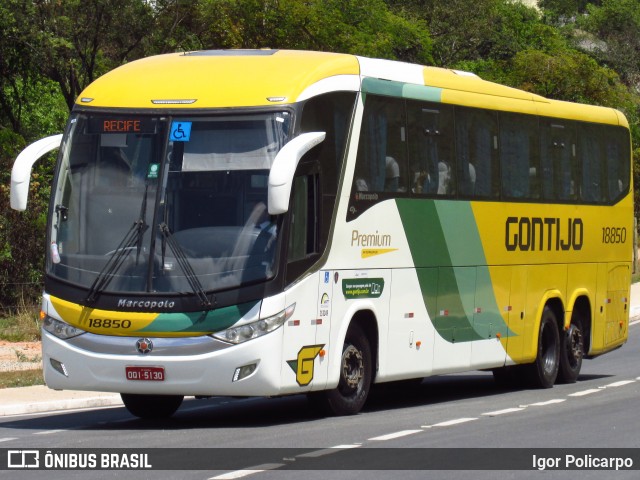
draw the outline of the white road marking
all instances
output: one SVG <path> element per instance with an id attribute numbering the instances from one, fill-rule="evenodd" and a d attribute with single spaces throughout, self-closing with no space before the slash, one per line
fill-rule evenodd
<path id="1" fill-rule="evenodd" d="M 62 432 L 67 430 L 64 429 L 58 429 L 54 430 L 43 431 L 32 433 L 35 435 L 45 435 L 57 433 Z"/>
<path id="2" fill-rule="evenodd" d="M 263 464 L 247 469 L 239 470 L 223 474 L 217 476 L 211 477 L 207 480 L 230 480 L 240 478 L 262 472 L 279 468 L 285 465 L 283 464 Z"/>
<path id="3" fill-rule="evenodd" d="M 405 430 L 401 431 L 372 438 L 367 439 L 373 441 L 384 441 L 402 437 L 417 433 L 422 432 L 422 430 Z"/>
<path id="4" fill-rule="evenodd" d="M 628 384 L 635 383 L 635 380 L 623 380 L 621 381 L 615 382 L 605 386 L 608 388 L 609 387 L 616 387 L 623 386 Z"/>
<path id="5" fill-rule="evenodd" d="M 595 388 L 596 389 L 591 389 L 578 392 L 570 394 L 567 396 L 575 397 L 579 397 L 602 391 L 603 390 L 599 389 Z"/>
<path id="6" fill-rule="evenodd" d="M 476 420 L 479 418 L 458 418 L 460 419 L 455 419 L 443 422 L 438 423 L 430 426 L 423 426 L 422 428 L 440 427 L 444 427 L 456 425 Z"/>
<path id="7" fill-rule="evenodd" d="M 10 441 L 12 440 L 16 440 L 17 438 L 8 437 L 6 438 L 0 438 L 0 442 Z"/>
<path id="8" fill-rule="evenodd" d="M 521 411 L 525 409 L 524 407 L 515 407 L 513 408 L 509 408 L 501 410 L 490 412 L 483 413 L 480 415 L 489 416 L 496 416 Z"/>
<path id="9" fill-rule="evenodd" d="M 361 444 L 353 444 L 349 445 L 339 445 L 332 447 L 324 449 L 314 451 L 303 454 L 295 456 L 298 458 L 315 458 L 334 453 L 347 449 L 357 448 L 361 446 Z"/>
<path id="10" fill-rule="evenodd" d="M 529 406 L 547 406 L 549 405 L 561 403 L 566 401 L 566 399 L 553 399 L 548 401 L 535 403 L 528 405 Z"/>

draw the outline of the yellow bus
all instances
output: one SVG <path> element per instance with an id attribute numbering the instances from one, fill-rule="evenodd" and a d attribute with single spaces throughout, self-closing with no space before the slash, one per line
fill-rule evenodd
<path id="1" fill-rule="evenodd" d="M 78 98 L 64 134 L 44 139 L 27 148 L 16 160 L 12 174 L 12 206 L 26 209 L 30 168 L 40 155 L 60 146 L 49 214 L 42 334 L 44 374 L 49 388 L 119 392 L 131 414 L 141 417 L 172 416 L 186 396 L 275 396 L 306 393 L 314 404 L 332 414 L 355 414 L 363 407 L 372 384 L 473 370 L 492 370 L 499 381 L 524 379 L 530 385 L 546 388 L 577 380 L 583 360 L 618 348 L 627 340 L 633 229 L 630 139 L 627 119 L 614 109 L 560 102 L 489 82 L 464 72 L 342 54 L 282 50 L 192 51 L 151 57 L 125 64 L 93 82 Z"/>

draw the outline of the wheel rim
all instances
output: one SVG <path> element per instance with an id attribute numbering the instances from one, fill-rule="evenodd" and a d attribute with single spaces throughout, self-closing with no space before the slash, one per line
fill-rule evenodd
<path id="1" fill-rule="evenodd" d="M 568 336 L 567 354 L 569 363 L 572 368 L 576 367 L 582 358 L 583 352 L 583 347 L 582 334 L 579 328 L 572 324 L 567 334 Z"/>
<path id="2" fill-rule="evenodd" d="M 362 354 L 354 345 L 349 345 L 344 351 L 342 357 L 342 379 L 344 382 L 343 386 L 344 386 L 346 390 L 355 391 L 361 386 L 364 378 L 364 363 Z"/>
<path id="3" fill-rule="evenodd" d="M 557 348 L 556 339 L 551 330 L 552 326 L 547 325 L 542 332 L 542 349 L 543 369 L 546 374 L 552 374 L 556 367 L 557 362 L 556 353 L 555 353 Z"/>

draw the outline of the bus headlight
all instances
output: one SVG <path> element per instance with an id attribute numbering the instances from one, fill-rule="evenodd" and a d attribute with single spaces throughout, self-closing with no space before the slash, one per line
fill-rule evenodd
<path id="1" fill-rule="evenodd" d="M 55 319 L 47 315 L 43 319 L 43 329 L 57 337 L 62 339 L 66 339 L 70 338 L 86 333 L 84 330 L 74 327 L 63 321 Z"/>
<path id="2" fill-rule="evenodd" d="M 295 303 L 273 316 L 255 321 L 250 323 L 231 328 L 212 334 L 213 337 L 226 342 L 237 344 L 262 336 L 275 330 L 284 324 L 285 321 L 291 317 L 295 309 Z"/>

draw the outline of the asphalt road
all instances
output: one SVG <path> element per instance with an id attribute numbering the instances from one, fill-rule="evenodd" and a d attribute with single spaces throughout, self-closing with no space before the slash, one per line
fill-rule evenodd
<path id="1" fill-rule="evenodd" d="M 585 361 L 578 382 L 545 390 L 501 390 L 496 387 L 490 373 L 478 372 L 429 378 L 417 386 L 391 385 L 376 389 L 362 413 L 351 417 L 331 418 L 319 417 L 309 410 L 305 397 L 242 399 L 216 398 L 186 401 L 174 417 L 163 421 L 144 421 L 131 417 L 124 408 L 108 408 L 0 418 L 0 449 L 41 449 L 124 448 L 136 451 L 145 448 L 168 447 L 183 448 L 182 453 L 198 455 L 198 448 L 236 448 L 237 468 L 192 470 L 188 467 L 175 471 L 130 471 L 118 473 L 124 478 L 164 478 L 215 479 L 248 478 L 253 480 L 309 478 L 313 479 L 412 478 L 446 479 L 561 478 L 582 479 L 638 478 L 638 471 L 559 471 L 513 470 L 504 466 L 517 448 L 533 449 L 554 448 L 553 454 L 564 455 L 582 447 L 610 453 L 607 448 L 640 448 L 640 417 L 636 410 L 640 396 L 640 324 L 631 325 L 629 340 L 621 349 L 593 360 Z M 114 471 L 9 471 L 0 469 L 0 478 L 94 479 L 113 478 Z M 408 468 L 429 456 L 443 455 L 461 469 L 449 471 L 406 470 L 366 470 L 371 461 Z M 496 470 L 467 470 L 468 455 L 485 455 L 485 462 L 494 462 Z M 341 454 L 347 451 L 359 452 L 374 448 L 371 458 L 357 455 L 341 464 Z M 325 470 L 305 469 L 305 458 L 321 459 Z M 257 448 L 307 449 L 305 457 L 294 457 L 299 451 L 262 451 Z M 405 466 L 399 461 L 408 453 Z M 288 470 L 297 465 L 305 470 Z M 263 471 L 249 472 L 248 467 Z M 640 458 L 633 467 L 640 468 Z M 490 450 L 469 451 L 464 448 Z"/>

